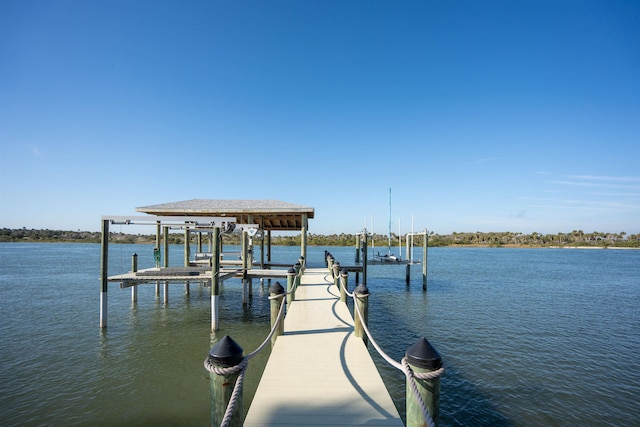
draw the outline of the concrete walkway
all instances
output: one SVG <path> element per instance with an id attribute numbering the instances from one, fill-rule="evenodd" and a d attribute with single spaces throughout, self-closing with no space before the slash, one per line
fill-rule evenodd
<path id="1" fill-rule="evenodd" d="M 379 426 L 403 426 L 401 419 L 363 341 L 353 335 L 353 318 L 346 304 L 340 302 L 338 292 L 326 268 L 306 269 L 296 293 L 296 301 L 292 302 L 285 317 L 284 334 L 278 338 L 269 359 L 243 426 L 352 426 L 356 425 Z"/>

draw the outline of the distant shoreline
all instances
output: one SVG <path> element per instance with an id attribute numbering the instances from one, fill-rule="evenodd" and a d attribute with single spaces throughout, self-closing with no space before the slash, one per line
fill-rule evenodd
<path id="1" fill-rule="evenodd" d="M 526 248 L 601 249 L 640 249 L 640 234 L 612 233 L 595 232 L 587 233 L 580 230 L 575 230 L 570 233 L 545 234 L 535 233 L 527 234 L 515 232 L 455 232 L 445 235 L 441 235 L 431 232 L 428 236 L 428 247 L 469 247 Z M 27 229 L 15 229 L 1 228 L 0 233 L 0 242 L 48 242 L 71 243 L 100 243 L 102 238 L 101 232 Z M 307 238 L 307 246 L 331 246 L 342 247 L 355 246 L 356 238 L 359 233 L 353 234 L 339 233 L 341 234 L 324 235 L 308 233 Z M 156 244 L 156 236 L 152 234 L 127 234 L 120 232 L 109 232 L 109 242 L 116 244 Z M 300 246 L 301 235 L 293 235 L 271 236 L 271 246 Z M 379 248 L 388 248 L 389 236 L 376 233 L 374 237 L 369 233 L 369 242 L 375 239 L 373 246 Z M 168 244 L 184 244 L 184 233 L 169 233 Z M 224 244 L 234 245 L 240 243 L 240 236 L 236 234 L 224 235 Z M 422 248 L 424 235 L 417 235 L 412 238 L 414 248 Z M 398 247 L 399 236 L 391 234 L 392 248 Z M 195 244 L 195 234 L 192 234 L 192 244 Z"/>

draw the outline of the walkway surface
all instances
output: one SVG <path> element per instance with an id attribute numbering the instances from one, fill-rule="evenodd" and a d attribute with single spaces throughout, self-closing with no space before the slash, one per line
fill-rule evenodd
<path id="1" fill-rule="evenodd" d="M 307 268 L 296 293 L 296 300 L 292 302 L 285 317 L 284 334 L 277 339 L 268 361 L 244 423 L 244 427 L 281 426 L 352 426 L 356 425 L 385 426 L 403 426 L 402 421 L 370 355 L 362 340 L 354 336 L 353 318 L 346 304 L 339 300 L 339 294 L 326 268 Z"/>

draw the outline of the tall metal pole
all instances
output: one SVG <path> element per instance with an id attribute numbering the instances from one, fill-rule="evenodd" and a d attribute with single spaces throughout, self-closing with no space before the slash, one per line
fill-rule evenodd
<path id="1" fill-rule="evenodd" d="M 391 245 L 391 188 L 389 188 L 389 210 L 388 229 L 388 254 L 391 255 L 391 249 L 390 251 Z"/>

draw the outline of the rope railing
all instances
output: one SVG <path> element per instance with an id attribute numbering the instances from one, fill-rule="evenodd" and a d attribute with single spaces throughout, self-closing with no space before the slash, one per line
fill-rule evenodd
<path id="1" fill-rule="evenodd" d="M 240 361 L 230 366 L 220 366 L 215 364 L 211 353 L 204 361 L 204 366 L 207 371 L 216 375 L 228 377 L 237 374 L 233 389 L 225 409 L 224 414 L 220 423 L 220 427 L 227 427 L 232 421 L 234 413 L 241 399 L 244 376 L 250 360 L 261 352 L 272 339 L 284 318 L 285 306 L 284 302 L 285 298 L 295 293 L 295 291 L 300 281 L 298 276 L 298 280 L 293 280 L 293 283 L 289 291 L 285 292 L 280 285 L 276 283 L 283 292 L 268 296 L 268 300 L 281 300 L 277 316 L 272 323 L 271 329 L 268 335 L 262 343 L 252 352 L 241 358 L 242 350 L 239 346 Z M 301 275 L 300 269 L 294 270 L 295 276 Z M 233 341 L 227 336 L 217 344 L 221 344 L 226 339 Z M 215 345 L 211 350 L 212 354 L 216 348 Z"/>
<path id="2" fill-rule="evenodd" d="M 361 326 L 368 339 L 382 358 L 393 367 L 403 372 L 412 392 L 413 396 L 419 407 L 424 420 L 429 427 L 437 427 L 423 398 L 422 394 L 420 393 L 416 379 L 428 381 L 437 379 L 443 374 L 445 370 L 444 366 L 440 365 L 437 369 L 426 372 L 415 372 L 410 366 L 406 356 L 399 362 L 395 360 L 384 351 L 373 337 L 366 323 L 364 313 L 362 313 L 358 299 L 364 299 L 368 298 L 368 291 L 363 296 L 357 292 L 357 287 L 352 293 L 345 288 L 343 289 L 345 283 L 341 280 L 337 282 L 342 290 L 348 297 L 353 299 L 354 304 L 354 314 L 357 314 L 359 321 L 358 326 Z M 334 264 L 334 260 L 328 260 L 328 265 Z M 327 257 L 332 256 L 328 253 Z"/>
<path id="3" fill-rule="evenodd" d="M 393 367 L 403 372 L 410 383 L 413 394 L 421 409 L 423 416 L 429 427 L 435 427 L 435 424 L 428 410 L 427 406 L 417 388 L 415 379 L 430 380 L 437 378 L 446 370 L 443 366 L 435 371 L 424 373 L 417 373 L 412 370 L 405 356 L 399 363 L 395 360 L 384 351 L 373 337 L 365 322 L 362 322 L 361 326 L 366 334 L 370 343 L 374 346 L 379 355 Z M 361 298 L 355 292 L 348 295 L 354 299 L 354 308 L 362 320 L 363 317 L 355 298 Z"/>
<path id="4" fill-rule="evenodd" d="M 232 394 L 227 405 L 224 415 L 220 424 L 221 427 L 227 427 L 232 419 L 232 415 L 241 397 L 242 387 L 245 372 L 248 366 L 249 361 L 263 350 L 270 341 L 281 321 L 284 316 L 284 310 L 285 304 L 281 304 L 277 318 L 265 340 L 252 352 L 242 358 L 240 362 L 233 366 L 227 367 L 216 366 L 212 361 L 211 357 L 207 357 L 204 362 L 205 369 L 211 373 L 222 376 L 228 376 L 238 373 Z M 283 293 L 272 297 L 270 295 L 269 299 L 283 299 L 286 295 Z"/>

